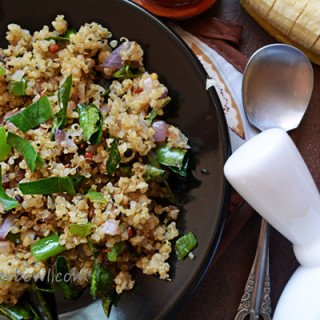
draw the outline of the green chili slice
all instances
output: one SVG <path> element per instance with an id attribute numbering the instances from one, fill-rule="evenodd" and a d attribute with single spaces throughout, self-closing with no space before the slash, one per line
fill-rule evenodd
<path id="1" fill-rule="evenodd" d="M 31 245 L 31 250 L 32 256 L 41 261 L 45 260 L 62 252 L 65 250 L 64 246 L 60 245 L 59 242 L 59 235 L 55 234 L 52 234 L 48 236 L 39 240 Z"/>
<path id="2" fill-rule="evenodd" d="M 0 67 L 0 75 L 1 77 L 5 75 L 6 74 L 6 70 L 2 67 Z"/>
<path id="3" fill-rule="evenodd" d="M 176 241 L 175 248 L 179 260 L 181 260 L 185 258 L 196 246 L 197 245 L 197 241 L 193 233 L 192 232 L 188 232 L 187 234 L 181 237 Z"/>
<path id="4" fill-rule="evenodd" d="M 9 93 L 10 93 L 15 96 L 23 96 L 25 95 L 25 91 L 27 87 L 27 81 L 24 77 L 22 80 L 18 81 L 11 81 L 9 87 Z"/>
<path id="5" fill-rule="evenodd" d="M 118 255 L 122 253 L 125 248 L 125 242 L 123 241 L 116 243 L 107 254 L 107 257 L 110 262 L 116 262 Z"/>
<path id="6" fill-rule="evenodd" d="M 69 232 L 73 235 L 84 237 L 85 237 L 91 234 L 92 229 L 93 225 L 92 223 L 87 223 L 85 224 L 71 224 L 69 228 Z"/>
<path id="7" fill-rule="evenodd" d="M 106 205 L 107 205 L 108 202 L 100 192 L 95 191 L 92 189 L 90 189 L 85 196 L 87 198 L 92 202 L 95 203 L 100 203 Z"/>

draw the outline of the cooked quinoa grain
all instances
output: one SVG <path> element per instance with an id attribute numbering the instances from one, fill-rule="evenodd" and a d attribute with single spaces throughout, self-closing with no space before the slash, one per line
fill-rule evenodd
<path id="1" fill-rule="evenodd" d="M 172 251 L 171 241 L 180 235 L 176 226 L 179 210 L 166 199 L 169 192 L 165 181 L 170 169 L 163 159 L 158 158 L 158 149 L 164 146 L 184 155 L 188 147 L 188 139 L 177 127 L 168 124 L 160 130 L 152 125 L 155 117 L 164 115 L 163 107 L 169 102 L 168 90 L 159 80 L 157 74 L 146 71 L 143 64 L 143 50 L 137 42 L 123 39 L 110 45 L 111 31 L 96 22 L 87 23 L 66 37 L 70 28 L 63 15 L 58 15 L 51 27 L 45 26 L 40 30 L 33 33 L 15 24 L 9 24 L 7 33 L 8 47 L 0 50 L 0 68 L 5 69 L 5 76 L 0 77 L 0 115 L 2 127 L 7 136 L 7 141 L 0 141 L 1 151 L 4 144 L 12 146 L 7 154 L 1 154 L 2 188 L 13 201 L 12 208 L 6 210 L 5 204 L 0 198 L 0 272 L 1 278 L 0 303 L 15 304 L 33 280 L 44 279 L 53 269 L 58 255 L 66 258 L 76 286 L 85 287 L 90 285 L 95 263 L 108 270 L 113 278 L 112 286 L 117 294 L 133 289 L 134 283 L 130 271 L 135 266 L 141 269 L 143 273 L 170 280 L 168 259 Z M 23 130 L 13 119 L 22 112 L 26 112 L 33 103 L 45 103 L 45 98 L 49 105 L 49 116 L 27 130 Z M 54 177 L 70 182 L 74 191 L 58 190 L 49 193 L 44 185 L 38 192 L 27 192 L 20 185 Z M 39 256 L 36 250 L 40 240 L 57 234 L 57 253 Z M 17 136 L 24 140 L 38 157 L 31 167 L 25 145 L 21 150 L 12 142 Z M 63 106 L 61 90 L 71 78 L 70 92 Z M 57 125 L 56 121 L 59 112 L 65 115 L 65 123 Z M 154 138 L 162 134 L 162 145 Z M 160 197 L 168 205 L 159 205 Z M 9 235 L 17 237 L 17 241 L 9 240 Z M 77 185 L 74 181 L 76 177 L 81 180 Z M 182 163 L 176 165 L 180 169 Z"/>

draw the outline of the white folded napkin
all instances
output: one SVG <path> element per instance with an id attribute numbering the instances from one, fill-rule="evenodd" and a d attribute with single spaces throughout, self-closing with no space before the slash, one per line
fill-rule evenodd
<path id="1" fill-rule="evenodd" d="M 257 133 L 257 130 L 250 125 L 247 119 L 242 102 L 242 74 L 234 68 L 234 66 L 227 61 L 213 49 L 199 39 L 172 23 L 170 25 L 182 38 L 188 45 L 198 58 L 204 67 L 208 74 L 208 80 L 206 86 L 214 86 L 217 92 L 221 102 L 226 118 L 229 129 L 232 151 L 234 151 L 249 138 Z"/>

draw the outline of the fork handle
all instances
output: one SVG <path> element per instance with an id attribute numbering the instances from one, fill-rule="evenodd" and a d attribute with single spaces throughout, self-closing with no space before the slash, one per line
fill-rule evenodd
<path id="1" fill-rule="evenodd" d="M 251 320 L 256 320 L 261 316 L 266 320 L 271 320 L 271 313 L 270 288 L 269 265 L 269 226 L 266 220 L 262 219 L 259 236 L 257 248 L 254 261 L 247 281 L 244 293 L 241 300 L 235 320 L 243 320 L 249 315 Z"/>

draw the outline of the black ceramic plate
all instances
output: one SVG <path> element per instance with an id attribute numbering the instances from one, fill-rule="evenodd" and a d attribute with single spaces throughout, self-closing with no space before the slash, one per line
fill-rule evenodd
<path id="1" fill-rule="evenodd" d="M 72 27 L 76 28 L 85 23 L 95 21 L 109 27 L 115 37 L 125 37 L 139 41 L 145 52 L 145 62 L 147 69 L 158 73 L 161 81 L 169 87 L 169 92 L 173 99 L 170 109 L 174 109 L 171 121 L 179 126 L 187 135 L 191 141 L 194 157 L 193 177 L 186 182 L 180 182 L 177 197 L 184 210 L 178 224 L 180 232 L 193 231 L 200 243 L 194 251 L 195 259 L 178 262 L 173 258 L 172 282 L 159 280 L 154 277 L 142 275 L 139 271 L 135 272 L 136 286 L 132 292 L 123 294 L 118 306 L 112 310 L 111 320 L 150 320 L 161 319 L 172 316 L 177 305 L 181 305 L 184 299 L 200 281 L 217 248 L 224 220 L 224 210 L 227 196 L 225 180 L 223 174 L 223 166 L 229 151 L 228 136 L 225 121 L 220 103 L 214 90 L 205 91 L 206 74 L 196 58 L 179 38 L 156 18 L 132 3 L 119 0 L 56 0 L 52 1 L 36 0 L 0 0 L 0 20 L 1 46 L 6 45 L 5 36 L 6 26 L 10 23 L 19 23 L 22 27 L 33 31 L 52 21 L 57 14 L 64 14 Z M 59 314 L 65 314 L 86 306 L 71 319 L 104 319 L 99 303 L 94 304 L 84 296 L 80 301 L 59 303 Z M 206 169 L 209 174 L 202 174 L 200 169 Z M 60 319 L 70 319 L 66 314 Z"/>

